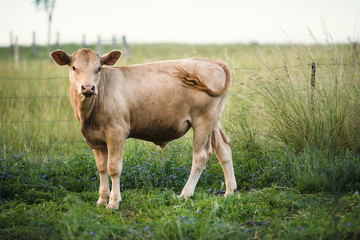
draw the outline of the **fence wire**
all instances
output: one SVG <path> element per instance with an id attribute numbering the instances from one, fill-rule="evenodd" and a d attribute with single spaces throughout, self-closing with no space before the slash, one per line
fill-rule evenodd
<path id="1" fill-rule="evenodd" d="M 13 121 L 9 120 L 10 121 L 0 121 L 0 123 L 66 123 L 77 122 L 77 120 L 17 120 Z"/>
<path id="2" fill-rule="evenodd" d="M 344 64 L 338 63 L 324 63 L 313 62 L 313 63 L 303 64 L 292 65 L 288 66 L 288 65 L 274 67 L 270 67 L 271 69 L 276 70 L 286 69 L 304 67 L 310 67 L 313 65 L 311 64 L 316 63 L 317 66 L 353 66 L 360 65 L 360 63 L 342 63 Z M 255 67 L 251 68 L 245 67 L 235 67 L 232 69 L 239 70 L 249 71 L 256 70 L 260 70 L 267 69 L 267 67 Z"/>
<path id="3" fill-rule="evenodd" d="M 59 80 L 68 79 L 68 77 L 46 77 L 48 78 L 42 77 L 0 77 L 0 80 L 25 80 L 29 81 L 38 80 Z"/>
<path id="4" fill-rule="evenodd" d="M 310 67 L 314 63 L 318 66 L 353 66 L 360 65 L 360 63 L 323 63 L 314 62 L 306 64 L 288 65 L 273 67 L 270 69 L 276 70 L 293 68 L 306 67 Z M 0 121 L 0 123 L 67 123 L 78 122 L 75 120 L 3 120 L 5 121 Z M 23 99 L 68 99 L 70 96 L 24 96 L 26 97 L 18 96 L 0 96 L 0 100 L 5 100 L 14 99 L 18 100 Z M 46 80 L 59 80 L 68 79 L 68 77 L 47 77 L 49 78 L 43 77 L 0 77 L 0 80 L 21 80 L 25 81 Z M 261 70 L 267 69 L 267 67 L 236 67 L 232 68 L 235 70 L 250 71 Z M 232 95 L 244 96 L 257 94 L 259 93 L 254 91 L 249 93 L 232 93 Z"/>
<path id="5" fill-rule="evenodd" d="M 66 96 L 28 96 L 24 97 L 14 96 L 9 96 L 7 97 L 0 97 L 0 99 L 67 99 L 70 97 Z"/>

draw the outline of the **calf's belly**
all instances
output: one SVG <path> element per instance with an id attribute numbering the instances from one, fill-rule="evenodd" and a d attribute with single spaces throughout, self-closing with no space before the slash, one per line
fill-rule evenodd
<path id="1" fill-rule="evenodd" d="M 159 121 L 151 121 L 147 124 L 143 125 L 139 125 L 135 124 L 136 125 L 131 126 L 131 130 L 128 138 L 133 138 L 140 139 L 152 142 L 164 148 L 167 143 L 184 135 L 190 129 L 191 125 L 189 120 L 181 120 L 183 121 L 178 121 L 170 123 L 162 123 Z"/>

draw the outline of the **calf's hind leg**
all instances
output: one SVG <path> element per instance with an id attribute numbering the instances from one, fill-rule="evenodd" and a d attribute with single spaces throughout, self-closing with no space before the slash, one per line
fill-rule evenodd
<path id="1" fill-rule="evenodd" d="M 193 156 L 191 173 L 187 182 L 181 193 L 180 197 L 188 198 L 192 196 L 201 174 L 210 155 L 212 151 L 211 148 L 211 138 L 208 126 L 204 125 L 194 129 L 193 148 Z"/>
<path id="2" fill-rule="evenodd" d="M 231 151 L 230 142 L 228 138 L 221 128 L 218 125 L 213 132 L 211 141 L 213 149 L 222 167 L 225 176 L 226 190 L 225 196 L 232 195 L 237 188 L 237 186 L 233 168 L 232 155 Z"/>
<path id="3" fill-rule="evenodd" d="M 99 196 L 99 198 L 97 202 L 97 205 L 101 205 L 106 206 L 108 197 L 110 193 L 108 175 L 108 171 L 107 167 L 108 155 L 107 149 L 105 148 L 106 149 L 94 150 L 95 159 L 100 179 Z"/>

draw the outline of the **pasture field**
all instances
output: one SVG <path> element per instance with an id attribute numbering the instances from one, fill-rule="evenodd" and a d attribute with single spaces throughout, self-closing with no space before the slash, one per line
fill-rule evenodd
<path id="1" fill-rule="evenodd" d="M 221 196 L 224 190 L 224 179 L 221 167 L 213 154 L 209 160 L 196 189 L 194 197 L 186 201 L 177 197 L 189 176 L 192 154 L 192 132 L 171 143 L 163 150 L 150 143 L 132 139 L 126 141 L 123 172 L 121 177 L 122 199 L 119 211 L 109 211 L 95 205 L 98 196 L 99 178 L 91 149 L 85 144 L 68 98 L 69 85 L 67 67 L 60 67 L 49 60 L 45 47 L 40 47 L 36 56 L 31 55 L 31 47 L 20 47 L 20 61 L 17 66 L 8 48 L 0 48 L 0 239 L 271 239 L 360 239 L 360 75 L 358 57 L 360 50 L 353 44 L 328 44 L 310 45 L 197 45 L 167 44 L 135 44 L 131 46 L 131 59 L 121 58 L 116 66 L 187 57 L 216 57 L 227 62 L 232 70 L 233 81 L 220 123 L 232 142 L 233 160 L 238 189 L 235 195 L 225 198 Z M 74 44 L 62 46 L 69 55 L 80 47 Z M 314 72 L 310 66 L 313 62 L 317 64 Z M 109 46 L 104 46 L 104 53 L 111 50 Z M 315 78 L 315 85 L 310 84 Z"/>

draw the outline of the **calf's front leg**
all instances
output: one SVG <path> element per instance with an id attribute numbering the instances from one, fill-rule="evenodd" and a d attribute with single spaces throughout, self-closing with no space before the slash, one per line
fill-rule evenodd
<path id="1" fill-rule="evenodd" d="M 97 205 L 101 205 L 106 206 L 108 197 L 110 193 L 108 175 L 107 163 L 108 161 L 108 152 L 106 148 L 103 149 L 95 150 L 94 149 L 94 154 L 98 172 L 99 173 L 100 181 L 99 194 L 99 198 L 97 202 Z"/>
<path id="2" fill-rule="evenodd" d="M 119 208 L 119 204 L 121 200 L 120 187 L 120 178 L 123 164 L 122 162 L 123 158 L 123 154 L 124 144 L 125 140 L 124 139 L 116 138 L 117 139 L 113 139 L 109 142 L 107 142 L 108 150 L 108 160 L 107 165 L 108 171 L 112 181 L 112 188 L 111 190 L 109 202 L 107 206 L 107 209 L 111 209 L 118 210 Z"/>

